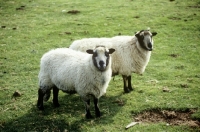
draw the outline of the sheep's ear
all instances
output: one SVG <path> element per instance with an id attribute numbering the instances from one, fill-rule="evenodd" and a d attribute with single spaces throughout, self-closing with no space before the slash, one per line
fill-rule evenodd
<path id="1" fill-rule="evenodd" d="M 140 37 L 139 33 L 138 32 L 137 34 L 134 35 L 138 38 Z"/>
<path id="2" fill-rule="evenodd" d="M 144 37 L 143 33 L 142 35 L 139 33 L 135 34 L 135 36 L 139 39 L 143 39 Z"/>
<path id="3" fill-rule="evenodd" d="M 113 54 L 111 53 L 115 52 L 115 49 L 111 48 L 109 50 L 109 54 Z"/>
<path id="4" fill-rule="evenodd" d="M 93 54 L 93 50 L 91 49 L 89 49 L 85 51 L 89 54 Z"/>
<path id="5" fill-rule="evenodd" d="M 156 36 L 157 34 L 157 32 L 152 32 L 152 36 Z"/>

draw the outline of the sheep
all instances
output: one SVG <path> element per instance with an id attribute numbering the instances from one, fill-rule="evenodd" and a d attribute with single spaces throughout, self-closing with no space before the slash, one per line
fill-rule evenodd
<path id="1" fill-rule="evenodd" d="M 124 86 L 124 93 L 128 93 L 133 90 L 133 88 L 131 84 L 131 73 L 135 72 L 133 73 L 141 74 L 144 72 L 147 65 L 150 59 L 151 53 L 153 49 L 153 38 L 151 38 L 157 34 L 156 32 L 152 32 L 152 33 L 148 30 L 142 30 L 138 32 L 133 36 L 117 36 L 110 38 L 85 38 L 80 40 L 76 40 L 71 44 L 69 48 L 72 49 L 80 51 L 84 51 L 85 49 L 94 47 L 96 45 L 100 44 L 110 48 L 113 48 L 117 51 L 111 55 L 112 57 L 112 75 L 114 76 L 120 74 L 122 75 Z"/>
<path id="2" fill-rule="evenodd" d="M 96 117 L 100 117 L 101 115 L 98 105 L 99 98 L 104 94 L 105 94 L 109 83 L 111 79 L 112 72 L 111 67 L 111 59 L 110 55 L 116 50 L 112 48 L 109 49 L 104 46 L 97 46 L 93 49 L 89 49 L 85 51 L 88 53 L 79 52 L 68 48 L 60 48 L 52 50 L 44 54 L 41 58 L 39 76 L 38 74 L 39 82 L 38 97 L 37 106 L 39 110 L 44 110 L 43 101 L 47 101 L 50 97 L 51 90 L 53 89 L 53 103 L 55 107 L 59 107 L 60 105 L 58 102 L 58 94 L 59 90 L 69 93 L 78 93 L 84 102 L 85 104 L 86 118 L 92 118 L 90 111 L 90 96 L 93 96 Z"/>

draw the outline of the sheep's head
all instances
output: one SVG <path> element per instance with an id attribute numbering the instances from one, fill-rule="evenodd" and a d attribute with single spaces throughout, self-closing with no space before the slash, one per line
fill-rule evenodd
<path id="1" fill-rule="evenodd" d="M 88 54 L 92 54 L 92 56 L 93 62 L 96 68 L 101 71 L 105 71 L 106 70 L 109 63 L 110 63 L 109 59 L 110 61 L 110 54 L 111 54 L 116 50 L 112 48 L 108 49 L 104 46 L 99 45 L 101 46 L 96 46 L 95 49 L 89 49 L 86 51 Z"/>
<path id="2" fill-rule="evenodd" d="M 146 50 L 151 51 L 153 50 L 153 38 L 151 38 L 157 34 L 157 32 L 152 32 L 152 33 L 148 30 L 142 30 L 138 32 L 134 35 L 137 37 L 137 38 L 139 42 L 141 47 Z"/>

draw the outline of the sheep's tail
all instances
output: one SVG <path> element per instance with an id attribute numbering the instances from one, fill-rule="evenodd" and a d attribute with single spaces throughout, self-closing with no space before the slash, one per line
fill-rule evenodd
<path id="1" fill-rule="evenodd" d="M 43 98 L 43 99 L 45 102 L 49 100 L 51 94 L 51 90 L 47 90 Z"/>

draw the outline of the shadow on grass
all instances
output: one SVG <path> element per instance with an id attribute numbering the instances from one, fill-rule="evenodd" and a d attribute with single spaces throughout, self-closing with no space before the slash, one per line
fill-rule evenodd
<path id="1" fill-rule="evenodd" d="M 92 128 L 96 126 L 95 125 L 108 124 L 113 122 L 112 117 L 116 115 L 120 110 L 123 106 L 116 103 L 116 100 L 119 100 L 121 97 L 121 95 L 111 96 L 105 96 L 101 97 L 99 102 L 101 113 L 102 111 L 102 116 L 99 118 L 89 119 L 85 119 L 85 107 L 83 102 L 77 94 L 73 95 L 67 95 L 69 94 L 59 97 L 59 102 L 61 106 L 58 108 L 53 108 L 52 103 L 52 101 L 44 102 L 45 111 L 39 111 L 36 107 L 36 105 L 33 105 L 30 110 L 28 110 L 27 114 L 17 118 L 15 118 L 7 122 L 3 122 L 1 126 L 0 127 L 0 131 L 13 131 L 11 132 L 20 131 L 62 131 L 60 132 L 67 131 L 74 131 L 79 132 L 84 130 L 88 128 Z M 91 102 L 91 114 L 94 115 L 94 107 Z M 123 101 L 124 105 L 126 102 L 124 99 Z"/>

